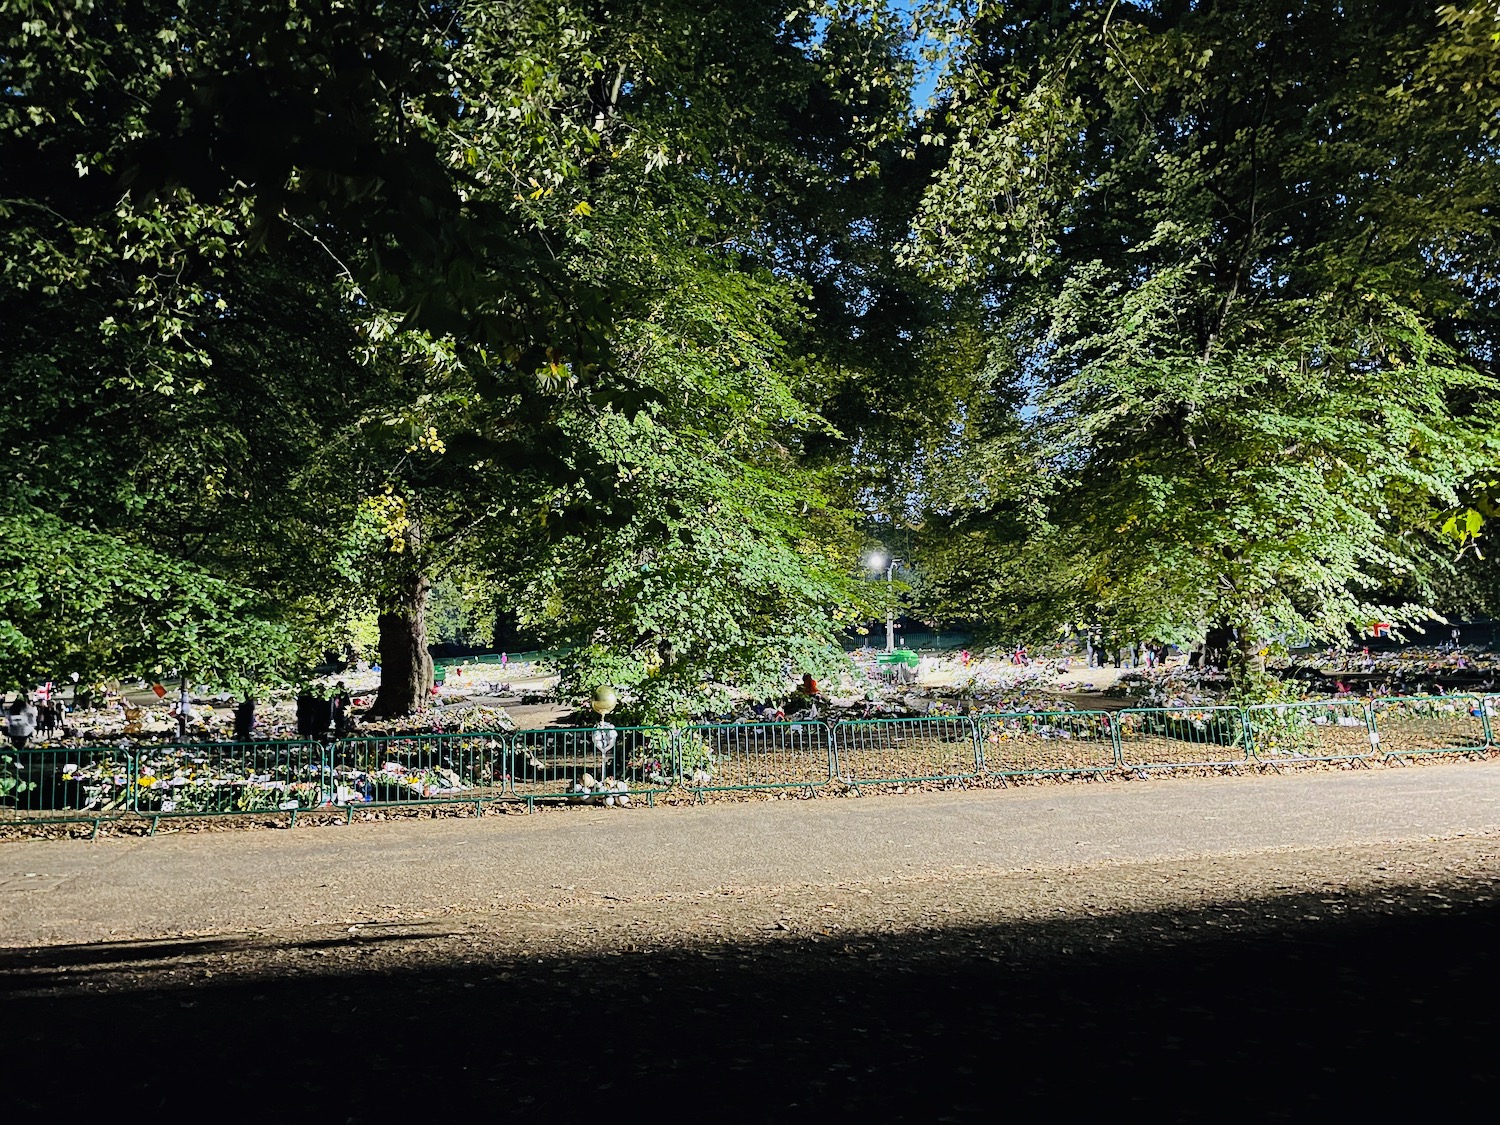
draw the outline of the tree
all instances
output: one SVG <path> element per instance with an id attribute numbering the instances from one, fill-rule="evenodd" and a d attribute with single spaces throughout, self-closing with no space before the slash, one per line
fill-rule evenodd
<path id="1" fill-rule="evenodd" d="M 733 687 L 771 698 L 790 690 L 788 670 L 833 676 L 843 664 L 837 637 L 864 596 L 855 579 L 857 540 L 848 514 L 830 502 L 819 474 L 803 463 L 796 446 L 824 424 L 795 394 L 797 360 L 784 339 L 804 315 L 795 291 L 768 274 L 742 273 L 711 256 L 681 257 L 653 271 L 662 293 L 643 317 L 622 324 L 616 348 L 632 384 L 652 392 L 635 410 L 621 409 L 619 394 L 574 403 L 561 426 L 567 456 L 580 475 L 550 491 L 524 568 L 523 623 L 573 651 L 563 663 L 564 686 L 578 689 L 605 681 L 631 689 L 633 714 L 649 720 L 680 719 L 725 709 Z"/>
<path id="2" fill-rule="evenodd" d="M 463 339 L 511 371 L 586 370 L 598 357 L 599 302 L 562 270 L 532 216 L 477 189 L 463 137 L 475 131 L 453 95 L 456 6 L 315 6 L 294 12 L 275 4 L 87 3 L 39 6 L 10 0 L 0 5 L 0 251 L 8 264 L 0 283 L 0 365 L 7 387 L 28 389 L 2 405 L 14 472 L 0 493 L 7 519 L 30 535 L 62 536 L 96 551 L 100 534 L 116 540 L 109 557 L 185 565 L 178 576 L 204 578 L 200 593 L 258 590 L 259 604 L 301 636 L 303 651 L 335 635 L 353 571 L 342 529 L 357 497 L 338 487 L 310 494 L 302 473 L 345 413 L 363 413 L 352 362 L 361 321 L 398 320 L 404 333 Z M 545 94 L 516 82 L 510 103 L 486 103 L 485 120 L 546 116 Z M 489 129 L 542 168 L 554 153 L 533 128 Z M 513 30 L 546 21 L 543 8 L 509 7 Z M 35 522 L 41 510 L 60 517 L 61 529 Z M 29 627 L 65 630 L 62 620 Z"/>
<path id="3" fill-rule="evenodd" d="M 945 106 L 947 164 L 932 182 L 919 215 L 923 259 L 935 269 L 983 285 L 994 311 L 994 337 L 1026 402 L 1021 413 L 1056 490 L 1047 508 L 1074 565 L 1077 601 L 1114 603 L 1142 630 L 1224 623 L 1239 634 L 1233 666 L 1241 688 L 1252 691 L 1260 653 L 1277 635 L 1339 636 L 1374 619 L 1416 622 L 1430 611 L 1420 595 L 1439 546 L 1440 515 L 1473 472 L 1494 461 L 1496 384 L 1484 358 L 1491 353 L 1494 155 L 1490 123 L 1454 90 L 1413 97 L 1403 85 L 1415 59 L 1443 34 L 1436 18 L 1397 3 L 1348 8 L 1315 0 L 1279 7 L 1249 1 L 1214 5 L 1025 4 L 983 11 L 970 27 Z M 1378 605 L 1375 594 L 1403 575 L 1416 578 L 1412 601 Z M 979 512 L 1005 499 L 978 492 L 968 506 Z"/>
<path id="4" fill-rule="evenodd" d="M 802 294 L 762 266 L 767 245 L 764 184 L 778 189 L 802 163 L 784 114 L 824 81 L 802 31 L 787 29 L 772 4 L 732 12 L 648 3 L 625 6 L 607 20 L 561 8 L 520 44 L 485 8 L 471 11 L 457 65 L 476 92 L 541 81 L 551 94 L 547 122 L 556 145 L 546 175 L 522 174 L 514 141 L 480 125 L 466 133 L 477 177 L 496 200 L 511 198 L 537 229 L 548 232 L 557 259 L 584 289 L 618 294 L 610 363 L 592 369 L 549 363 L 538 379 L 499 368 L 471 339 L 429 340 L 451 359 L 443 391 L 465 404 L 445 421 L 430 394 L 422 416 L 441 447 L 364 461 L 400 465 L 401 480 L 372 502 L 388 511 L 391 535 L 384 567 L 404 593 L 383 617 L 395 639 L 419 637 L 424 590 L 462 538 L 465 568 L 486 560 L 528 624 L 575 648 L 565 681 L 575 687 L 608 678 L 636 689 L 643 714 L 680 714 L 704 680 L 769 688 L 783 682 L 786 659 L 820 671 L 834 666 L 833 614 L 848 599 L 852 529 L 804 466 L 808 446 L 826 429 L 807 405 L 820 389 L 800 355 Z M 424 681 L 408 658 L 382 655 L 393 684 L 411 682 L 388 706 L 399 711 Z M 483 494 L 489 514 L 481 527 L 461 501 Z"/>
<path id="5" fill-rule="evenodd" d="M 116 537 L 80 531 L 43 512 L 30 512 L 25 519 L 12 521 L 0 551 L 0 681 L 25 687 L 50 677 L 91 684 L 107 678 L 138 676 L 154 678 L 191 669 L 197 679 L 245 692 L 296 659 L 301 640 L 262 595 L 157 552 L 126 544 Z"/>
<path id="6" fill-rule="evenodd" d="M 322 651 L 337 636 L 348 594 L 347 545 L 326 530 L 339 498 L 308 493 L 303 476 L 320 444 L 335 433 L 358 380 L 352 330 L 314 269 L 303 276 L 262 263 L 219 279 L 220 308 L 201 318 L 197 346 L 214 374 L 173 389 L 139 387 L 128 375 L 135 349 L 97 330 L 111 304 L 108 283 L 45 292 L 5 289 L 0 298 L 9 331 L 0 336 L 0 371 L 13 391 L 0 404 L 9 473 L 1 490 L 13 543 L 47 547 L 10 575 L 15 593 L 30 588 L 39 595 L 9 617 L 13 629 L 24 629 L 27 675 L 75 673 L 91 678 L 181 670 L 243 690 L 248 682 L 278 678 Z M 223 624 L 242 614 L 244 629 L 221 631 L 212 653 L 171 623 L 188 610 Z M 160 637 L 142 640 L 154 610 Z M 246 646 L 234 655 L 223 648 L 237 635 Z M 166 642 L 173 637 L 185 645 L 175 656 Z"/>

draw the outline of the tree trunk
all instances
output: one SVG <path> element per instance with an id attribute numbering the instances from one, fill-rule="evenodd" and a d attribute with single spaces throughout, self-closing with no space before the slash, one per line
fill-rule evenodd
<path id="1" fill-rule="evenodd" d="M 422 709 L 434 678 L 433 663 L 427 647 L 425 620 L 426 603 L 430 584 L 424 575 L 415 575 L 408 581 L 399 610 L 380 614 L 378 620 L 381 678 L 380 688 L 371 713 L 379 717 L 403 717 Z"/>
<path id="2" fill-rule="evenodd" d="M 1235 695 L 1242 699 L 1258 699 L 1263 695 L 1266 683 L 1266 662 L 1258 639 L 1250 628 L 1242 625 L 1238 630 L 1237 644 L 1232 654 L 1230 669 Z"/>

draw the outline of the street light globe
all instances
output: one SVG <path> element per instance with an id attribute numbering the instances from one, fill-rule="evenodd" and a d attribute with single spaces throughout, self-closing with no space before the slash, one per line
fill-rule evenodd
<path id="1" fill-rule="evenodd" d="M 615 689 L 610 685 L 601 685 L 592 692 L 591 706 L 602 718 L 609 713 L 617 706 L 618 698 Z"/>
<path id="2" fill-rule="evenodd" d="M 881 553 L 877 552 L 871 554 L 867 559 L 867 566 L 874 571 L 879 571 L 884 569 L 887 564 L 887 557 Z"/>

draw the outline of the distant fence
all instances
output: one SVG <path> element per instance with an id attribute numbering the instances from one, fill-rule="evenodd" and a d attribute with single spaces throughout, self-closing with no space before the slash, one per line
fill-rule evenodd
<path id="1" fill-rule="evenodd" d="M 360 808 L 465 804 L 482 813 L 487 804 L 645 799 L 676 790 L 704 800 L 710 794 L 758 790 L 812 790 L 836 782 L 852 785 L 958 782 L 975 779 L 1341 761 L 1500 749 L 1500 695 L 1456 695 L 1268 704 L 1086 711 L 1006 712 L 896 719 L 557 729 L 348 737 L 328 743 L 309 741 L 210 742 L 0 750 L 0 824 L 101 823 L 127 818 L 150 818 L 153 831 L 162 818 L 258 814 L 336 809 L 350 817 Z"/>

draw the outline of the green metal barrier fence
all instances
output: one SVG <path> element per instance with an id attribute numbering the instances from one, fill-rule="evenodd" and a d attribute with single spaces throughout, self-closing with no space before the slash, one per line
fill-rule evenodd
<path id="1" fill-rule="evenodd" d="M 1243 763 L 1248 760 L 1244 713 L 1241 708 L 1224 706 L 1151 709 L 1126 709 L 1116 713 L 1121 765 L 1137 769 L 1196 767 Z"/>
<path id="2" fill-rule="evenodd" d="M 1065 712 L 1010 712 L 979 715 L 977 719 L 981 751 L 981 767 L 984 773 L 997 776 L 1036 775 L 1110 771 L 1119 767 L 1118 747 L 1115 740 L 1115 724 L 1108 712 L 1092 711 Z"/>
<path id="3" fill-rule="evenodd" d="M 967 718 L 954 716 L 916 718 L 842 721 L 832 727 L 832 743 L 837 776 L 850 785 L 956 780 L 978 776 L 980 770 L 975 725 Z"/>
<path id="4" fill-rule="evenodd" d="M 0 750 L 0 824 L 94 823 L 131 818 L 238 815 L 301 811 L 319 807 L 414 806 L 523 800 L 575 799 L 584 774 L 626 782 L 630 796 L 649 800 L 673 786 L 695 794 L 779 788 L 816 788 L 837 777 L 853 785 L 955 780 L 981 776 L 1038 775 L 1220 765 L 1365 759 L 1370 757 L 1481 751 L 1500 743 L 1500 694 L 1326 701 L 1234 707 L 1137 708 L 1120 711 L 1005 712 L 982 715 L 823 722 L 700 724 L 683 727 L 588 728 L 345 738 L 329 745 L 297 740 Z"/>
<path id="5" fill-rule="evenodd" d="M 600 782 L 609 779 L 627 782 L 631 796 L 645 795 L 648 799 L 682 780 L 683 769 L 673 728 L 662 726 L 641 727 L 573 728 L 515 732 L 511 737 L 511 793 L 531 803 L 537 799 L 573 796 L 573 784 L 582 782 L 585 773 Z"/>
<path id="6" fill-rule="evenodd" d="M 408 736 L 347 737 L 331 744 L 328 751 L 330 783 L 328 802 L 342 806 L 384 806 L 469 803 L 482 810 L 482 804 L 506 798 L 509 780 L 507 735 L 467 732 Z"/>
<path id="7" fill-rule="evenodd" d="M 134 751 L 111 746 L 76 748 L 48 748 L 17 751 L 7 746 L 0 753 L 0 823 L 57 823 L 117 819 L 132 813 L 136 770 Z"/>
<path id="8" fill-rule="evenodd" d="M 1251 751 L 1257 761 L 1268 763 L 1310 761 L 1362 760 L 1378 754 L 1377 739 L 1373 737 L 1370 710 L 1363 701 L 1328 701 L 1257 705 L 1245 708 L 1245 722 Z"/>
<path id="9" fill-rule="evenodd" d="M 152 817 L 242 814 L 306 810 L 328 803 L 327 764 L 324 747 L 316 742 L 288 741 L 216 742 L 137 746 L 135 752 L 134 811 Z"/>
<path id="10" fill-rule="evenodd" d="M 787 723 L 702 724 L 685 727 L 676 733 L 682 784 L 698 793 L 781 788 L 814 788 L 827 783 L 834 777 L 834 759 L 830 727 L 819 721 Z"/>
<path id="11" fill-rule="evenodd" d="M 1372 724 L 1380 751 L 1388 756 L 1484 750 L 1490 743 L 1483 705 L 1478 696 L 1462 696 L 1377 698 L 1372 703 Z"/>

